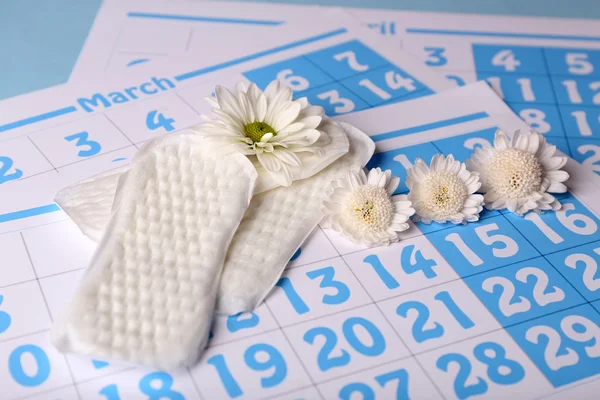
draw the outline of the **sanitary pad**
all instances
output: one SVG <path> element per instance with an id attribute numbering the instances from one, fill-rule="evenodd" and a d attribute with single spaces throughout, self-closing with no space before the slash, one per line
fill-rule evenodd
<path id="1" fill-rule="evenodd" d="M 136 154 L 128 172 L 116 179 L 115 174 L 101 176 L 106 186 L 119 187 L 113 215 L 88 269 L 64 314 L 57 322 L 52 333 L 55 346 L 62 352 L 72 352 L 108 360 L 122 360 L 167 369 L 191 365 L 199 358 L 207 340 L 226 251 L 251 199 L 258 174 L 248 158 L 240 154 L 223 155 L 197 136 L 189 134 L 174 134 L 151 141 Z"/>
<path id="2" fill-rule="evenodd" d="M 307 179 L 295 181 L 290 187 L 280 187 L 254 196 L 229 248 L 219 289 L 217 311 L 229 314 L 251 311 L 260 304 L 276 283 L 289 260 L 323 217 L 322 203 L 326 196 L 327 189 L 331 182 L 347 175 L 349 170 L 363 168 L 374 153 L 375 144 L 367 135 L 348 124 L 340 123 L 349 138 L 350 144 L 349 152 L 324 170 Z"/>

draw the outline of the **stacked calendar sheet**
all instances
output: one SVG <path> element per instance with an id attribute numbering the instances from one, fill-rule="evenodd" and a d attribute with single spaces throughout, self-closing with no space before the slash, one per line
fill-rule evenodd
<path id="1" fill-rule="evenodd" d="M 172 1 L 105 0 L 68 84 L 0 101 L 0 398 L 5 399 L 384 399 L 549 398 L 590 399 L 600 387 L 600 303 L 600 200 L 600 23 L 592 21 L 424 13 L 267 4 Z M 418 157 L 428 162 L 435 153 L 451 154 L 465 162 L 477 147 L 492 143 L 497 128 L 509 132 L 534 128 L 566 155 L 569 192 L 559 196 L 562 210 L 520 217 L 504 211 L 484 211 L 479 221 L 465 225 L 412 223 L 398 244 L 372 247 L 355 245 L 328 227 L 319 225 L 293 256 L 275 288 L 255 311 L 231 316 L 215 314 L 208 346 L 198 365 L 169 372 L 123 363 L 59 353 L 51 344 L 49 332 L 84 273 L 97 247 L 53 200 L 60 188 L 116 167 L 128 165 L 139 148 L 149 140 L 196 125 L 211 108 L 205 100 L 218 84 L 232 88 L 238 81 L 254 82 L 262 89 L 275 78 L 289 86 L 297 98 L 304 97 L 338 121 L 349 122 L 369 135 L 377 147 L 366 168 L 389 169 L 402 180 L 393 195 L 407 194 L 406 176 Z"/>

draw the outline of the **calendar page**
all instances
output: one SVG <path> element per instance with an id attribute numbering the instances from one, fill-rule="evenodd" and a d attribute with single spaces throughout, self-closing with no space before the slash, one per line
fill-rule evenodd
<path id="1" fill-rule="evenodd" d="M 574 158 L 600 175 L 600 53 L 600 22 L 594 20 L 472 15 L 364 10 L 350 10 L 354 15 L 385 36 L 402 38 L 404 48 L 418 56 L 425 65 L 436 69 L 459 84 L 485 79 L 517 114 L 540 132 L 554 139 L 555 143 Z"/>
<path id="2" fill-rule="evenodd" d="M 20 126 L 16 138 L 1 142 L 1 150 L 18 149 L 2 159 L 9 176 L 21 171 L 17 151 L 37 150 L 38 159 L 52 164 L 52 170 L 4 182 L 0 188 L 0 250 L 4 258 L 0 266 L 0 391 L 5 399 L 163 399 L 262 398 L 280 399 L 383 398 L 463 398 L 481 396 L 497 398 L 538 398 L 553 395 L 581 398 L 598 388 L 600 325 L 600 297 L 595 272 L 600 253 L 598 188 L 588 183 L 591 172 L 572 159 L 568 163 L 570 193 L 561 196 L 562 211 L 522 218 L 496 211 L 483 213 L 481 221 L 463 226 L 413 223 L 398 244 L 372 248 L 353 245 L 332 231 L 318 227 L 292 258 L 282 277 L 288 284 L 275 287 L 264 303 L 252 313 L 215 317 L 208 349 L 196 367 L 174 371 L 160 371 L 59 353 L 49 344 L 49 328 L 76 286 L 96 246 L 52 203 L 34 208 L 23 207 L 49 202 L 58 187 L 128 161 L 140 141 L 131 133 L 158 134 L 150 128 L 142 128 L 134 118 L 156 106 L 155 99 L 182 100 L 168 110 L 184 109 L 190 115 L 196 111 L 179 97 L 181 89 L 175 88 L 154 98 L 53 121 Z M 389 168 L 403 180 L 396 193 L 405 193 L 406 170 L 419 156 L 427 159 L 436 152 L 452 153 L 460 160 L 467 158 L 474 147 L 486 142 L 497 127 L 510 131 L 527 127 L 484 82 L 432 95 L 335 117 L 360 127 L 374 139 L 378 148 L 368 167 Z M 51 103 L 73 98 L 57 89 Z M 14 166 L 6 167 L 8 156 L 15 157 Z M 118 136 L 124 147 L 113 149 Z M 19 140 L 15 148 L 4 145 Z"/>
<path id="3" fill-rule="evenodd" d="M 71 74 L 70 81 L 84 81 L 93 76 L 115 76 L 128 70 L 136 71 L 140 64 L 155 64 L 170 58 L 180 58 L 186 55 L 194 59 L 198 66 L 209 65 L 271 47 L 279 42 L 279 28 L 285 24 L 299 32 L 310 32 L 316 26 L 336 26 L 336 20 L 352 20 L 353 16 L 340 9 L 272 4 L 251 4 L 247 3 L 175 0 L 104 0 Z"/>

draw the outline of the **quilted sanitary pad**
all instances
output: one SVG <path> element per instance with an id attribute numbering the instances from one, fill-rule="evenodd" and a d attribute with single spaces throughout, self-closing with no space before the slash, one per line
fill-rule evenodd
<path id="1" fill-rule="evenodd" d="M 364 167 L 374 152 L 375 144 L 367 135 L 348 124 L 340 123 L 349 138 L 350 144 L 349 152 L 324 170 L 308 179 L 296 181 L 289 187 L 280 187 L 254 196 L 233 240 L 228 252 L 219 289 L 217 311 L 229 314 L 251 311 L 259 305 L 276 283 L 289 260 L 323 217 L 322 203 L 326 196 L 326 189 L 332 181 L 347 175 L 349 170 L 357 170 Z"/>
<path id="2" fill-rule="evenodd" d="M 59 350 L 111 360 L 121 360 L 169 369 L 193 364 L 199 358 L 207 340 L 225 253 L 252 197 L 257 177 L 257 173 L 251 162 L 241 154 L 220 154 L 195 135 L 174 134 L 150 142 L 137 153 L 128 172 L 116 179 L 120 184 L 113 214 L 85 276 L 62 316 L 53 328 L 53 342 Z M 103 176 L 115 185 L 115 176 Z"/>

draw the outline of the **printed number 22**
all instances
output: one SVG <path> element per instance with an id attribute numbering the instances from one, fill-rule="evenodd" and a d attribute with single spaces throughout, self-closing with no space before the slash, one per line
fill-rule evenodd
<path id="1" fill-rule="evenodd" d="M 0 156 L 0 184 L 4 183 L 8 181 L 19 179 L 23 176 L 23 172 L 19 169 L 15 169 L 13 173 L 8 173 L 13 165 L 13 161 L 11 158 L 4 156 Z"/>
<path id="2" fill-rule="evenodd" d="M 146 123 L 147 127 L 151 130 L 155 130 L 160 128 L 164 128 L 167 132 L 171 132 L 175 129 L 173 125 L 175 120 L 171 118 L 167 118 L 161 113 L 156 110 L 152 110 L 147 114 Z"/>

